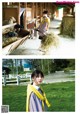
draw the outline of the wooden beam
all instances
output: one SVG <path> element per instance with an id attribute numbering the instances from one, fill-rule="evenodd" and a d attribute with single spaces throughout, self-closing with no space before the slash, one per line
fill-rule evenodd
<path id="1" fill-rule="evenodd" d="M 37 19 L 38 8 L 38 4 L 36 2 L 36 17 Z"/>
<path id="2" fill-rule="evenodd" d="M 42 4 L 42 11 L 44 8 L 43 9 L 44 6 L 43 1 L 41 4 Z"/>
<path id="3" fill-rule="evenodd" d="M 47 10 L 49 13 L 49 3 L 47 3 Z"/>
<path id="4" fill-rule="evenodd" d="M 34 3 L 32 3 L 32 17 L 34 20 Z"/>
<path id="5" fill-rule="evenodd" d="M 50 3 L 48 3 L 48 12 L 50 12 Z"/>
<path id="6" fill-rule="evenodd" d="M 44 1 L 44 10 L 46 10 L 45 3 Z"/>
<path id="7" fill-rule="evenodd" d="M 20 1 L 18 4 L 18 24 L 20 24 Z"/>
<path id="8" fill-rule="evenodd" d="M 47 10 L 47 2 L 45 5 L 45 9 Z"/>
<path id="9" fill-rule="evenodd" d="M 3 30 L 7 28 L 15 26 L 17 23 L 12 23 L 14 24 L 10 24 L 8 25 L 2 26 L 2 30 Z"/>
<path id="10" fill-rule="evenodd" d="M 27 27 L 27 20 L 26 22 L 27 18 L 27 14 L 26 16 L 27 12 L 27 3 L 23 4 L 26 6 L 24 6 L 25 8 L 24 19 L 24 28 L 26 31 Z"/>
<path id="11" fill-rule="evenodd" d="M 40 10 L 40 16 L 42 16 L 43 8 L 43 3 L 40 3 L 40 8 L 41 12 Z"/>

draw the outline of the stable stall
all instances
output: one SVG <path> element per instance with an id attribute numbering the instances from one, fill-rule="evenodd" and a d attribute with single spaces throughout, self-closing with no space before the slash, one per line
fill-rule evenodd
<path id="1" fill-rule="evenodd" d="M 27 34 L 23 35 L 24 34 L 23 32 L 28 31 L 24 29 L 27 29 L 27 26 L 28 21 L 31 21 L 31 17 L 32 13 L 31 15 L 32 10 L 31 8 L 27 8 L 26 10 L 26 7 L 22 8 L 21 6 L 20 8 L 20 3 L 18 3 L 17 6 L 16 6 L 12 4 L 10 6 L 6 5 L 8 4 L 4 5 L 3 10 L 3 19 L 2 34 L 2 38 L 3 36 L 2 40 L 3 54 L 9 54 L 14 50 L 20 45 L 28 38 L 30 37 L 30 33 L 28 36 Z M 14 26 L 18 24 L 20 24 L 22 28 L 20 28 L 24 31 L 21 32 L 21 30 L 18 35 L 15 31 L 15 30 Z M 15 23 L 14 21 L 13 19 L 15 19 Z M 26 11 L 27 9 L 27 13 Z M 25 24 L 26 26 L 24 26 Z M 22 33 L 22 36 L 21 34 Z"/>

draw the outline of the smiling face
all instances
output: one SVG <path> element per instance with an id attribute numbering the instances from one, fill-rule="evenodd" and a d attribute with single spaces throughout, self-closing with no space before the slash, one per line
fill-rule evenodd
<path id="1" fill-rule="evenodd" d="M 42 74 L 40 74 L 36 77 L 35 75 L 33 79 L 32 77 L 33 82 L 34 83 L 32 84 L 37 86 L 41 84 L 44 78 L 40 75 Z"/>

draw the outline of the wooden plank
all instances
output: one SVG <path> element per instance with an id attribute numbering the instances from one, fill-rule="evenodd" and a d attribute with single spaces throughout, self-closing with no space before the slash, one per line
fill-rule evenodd
<path id="1" fill-rule="evenodd" d="M 41 12 L 40 16 L 42 16 L 43 10 L 43 3 L 40 3 Z"/>
<path id="2" fill-rule="evenodd" d="M 27 17 L 27 3 L 24 4 L 25 9 L 24 18 L 24 23 L 23 21 L 24 25 L 24 28 L 26 31 L 27 27 L 27 21 L 26 23 Z"/>
<path id="3" fill-rule="evenodd" d="M 18 4 L 18 24 L 20 24 L 20 1 Z"/>
<path id="4" fill-rule="evenodd" d="M 34 19 L 34 3 L 32 3 L 32 19 Z"/>
<path id="5" fill-rule="evenodd" d="M 2 51 L 3 55 L 8 55 L 14 50 L 20 46 L 28 37 L 29 36 L 26 36 L 22 38 L 11 44 L 3 48 Z"/>
<path id="6" fill-rule="evenodd" d="M 12 23 L 14 24 L 10 24 L 8 25 L 2 26 L 2 30 L 3 30 L 7 28 L 15 26 L 17 23 Z"/>
<path id="7" fill-rule="evenodd" d="M 36 17 L 37 19 L 38 9 L 38 3 L 36 3 Z"/>

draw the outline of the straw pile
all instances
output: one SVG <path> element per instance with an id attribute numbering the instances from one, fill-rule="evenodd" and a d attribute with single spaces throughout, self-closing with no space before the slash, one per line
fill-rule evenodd
<path id="1" fill-rule="evenodd" d="M 53 46 L 57 47 L 59 43 L 59 41 L 58 36 L 52 33 L 48 33 L 50 34 L 45 35 L 42 40 L 41 43 L 41 48 L 44 49 L 48 50 L 51 46 Z"/>
<path id="2" fill-rule="evenodd" d="M 11 37 L 7 38 L 3 37 L 2 46 L 3 47 L 4 47 L 18 40 L 18 37 Z"/>
<path id="3" fill-rule="evenodd" d="M 13 27 L 9 27 L 11 28 L 7 28 L 3 30 L 2 29 L 2 34 L 5 34 L 11 31 L 14 31 Z"/>

